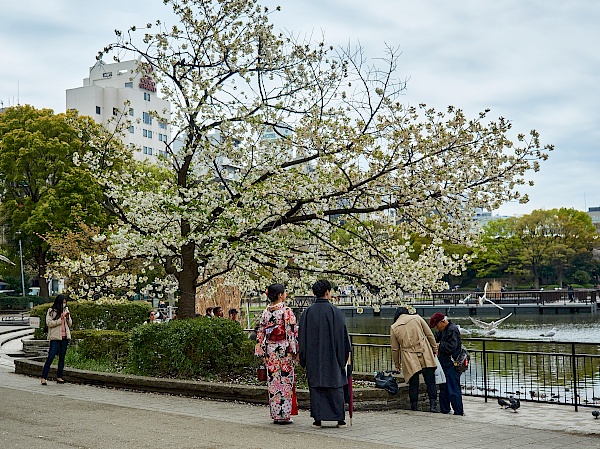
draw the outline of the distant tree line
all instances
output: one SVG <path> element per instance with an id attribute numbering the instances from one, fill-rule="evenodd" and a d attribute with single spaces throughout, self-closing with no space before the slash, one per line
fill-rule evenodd
<path id="1" fill-rule="evenodd" d="M 484 226 L 481 238 L 482 247 L 474 252 L 475 257 L 461 276 L 447 277 L 448 284 L 465 286 L 477 284 L 477 279 L 498 279 L 509 288 L 526 287 L 538 289 L 542 286 L 551 285 L 561 287 L 572 284 L 589 287 L 598 283 L 600 272 L 600 260 L 594 256 L 594 248 L 600 246 L 597 232 L 589 216 L 585 213 L 574 209 L 561 208 L 548 210 L 536 210 L 527 215 L 491 221 Z"/>

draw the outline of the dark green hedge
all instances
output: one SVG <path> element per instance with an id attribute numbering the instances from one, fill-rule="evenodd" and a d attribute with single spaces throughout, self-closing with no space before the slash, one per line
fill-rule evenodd
<path id="1" fill-rule="evenodd" d="M 37 296 L 6 296 L 2 293 L 0 296 L 0 310 L 29 310 L 29 302 L 33 302 L 34 306 L 42 304 L 46 301 L 44 298 Z"/>
<path id="2" fill-rule="evenodd" d="M 70 301 L 68 305 L 73 321 L 73 325 L 72 330 L 83 330 L 87 329 L 108 330 L 115 330 L 127 332 L 141 324 L 147 319 L 148 311 L 152 309 L 151 305 L 145 302 L 137 301 L 112 301 L 108 302 L 92 301 Z M 40 317 L 40 328 L 35 331 L 34 338 L 45 338 L 43 331 L 45 324 L 45 319 L 48 308 L 52 306 L 51 302 L 34 307 L 31 311 L 30 315 Z"/>
<path id="3" fill-rule="evenodd" d="M 77 346 L 77 350 L 81 356 L 87 359 L 106 360 L 110 360 L 116 363 L 125 363 L 129 355 L 129 333 L 112 330 L 80 330 L 72 332 L 72 337 L 76 342 Z"/>
<path id="4" fill-rule="evenodd" d="M 238 324 L 226 319 L 212 319 L 203 317 L 189 320 L 175 320 L 162 324 L 149 324 L 138 327 L 131 332 L 129 369 L 136 374 L 155 376 L 190 378 L 197 376 L 208 376 L 220 373 L 241 373 L 245 367 L 254 366 L 255 362 L 253 354 L 254 342 L 248 338 Z"/>

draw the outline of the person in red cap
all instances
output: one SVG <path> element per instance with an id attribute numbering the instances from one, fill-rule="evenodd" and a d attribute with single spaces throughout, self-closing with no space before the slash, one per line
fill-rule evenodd
<path id="1" fill-rule="evenodd" d="M 441 312 L 436 312 L 430 318 L 429 324 L 431 328 L 437 328 L 436 339 L 438 346 L 438 357 L 446 378 L 446 384 L 440 384 L 439 401 L 440 411 L 445 414 L 449 414 L 452 406 L 454 414 L 464 416 L 464 413 L 460 383 L 460 375 L 462 374 L 455 369 L 452 358 L 458 357 L 462 347 L 462 340 L 458 327 Z"/>

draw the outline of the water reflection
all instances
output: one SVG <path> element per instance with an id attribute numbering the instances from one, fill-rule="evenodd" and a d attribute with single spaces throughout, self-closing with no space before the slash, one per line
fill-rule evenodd
<path id="1" fill-rule="evenodd" d="M 497 338 L 523 339 L 560 342 L 571 342 L 600 343 L 600 314 L 536 315 L 513 315 L 499 327 L 495 336 Z M 389 317 L 377 317 L 365 315 L 346 317 L 349 332 L 356 333 L 389 334 L 393 318 Z M 450 319 L 461 326 L 472 331 L 472 337 L 483 337 L 484 334 L 481 329 L 474 326 L 468 317 L 451 317 Z M 544 338 L 539 335 L 554 327 L 558 331 L 552 339 Z M 478 317 L 484 321 L 490 321 L 494 318 L 484 317 Z"/>
<path id="2" fill-rule="evenodd" d="M 513 316 L 503 324 L 496 334 L 497 340 L 486 341 L 484 362 L 482 341 L 464 339 L 471 352 L 471 367 L 461 378 L 464 394 L 482 396 L 486 391 L 489 396 L 516 396 L 526 400 L 567 404 L 596 405 L 600 402 L 600 356 L 600 316 L 587 315 L 531 315 Z M 383 369 L 393 369 L 389 344 L 389 329 L 392 322 L 392 317 L 362 316 L 346 317 L 350 333 L 371 334 L 382 334 L 378 337 L 353 336 L 355 367 L 358 371 L 371 372 Z M 473 331 L 472 337 L 483 337 L 467 317 L 452 317 L 453 321 Z M 558 333 L 552 340 L 539 336 L 545 331 L 555 327 Z M 519 339 L 531 341 L 498 341 L 502 339 Z M 576 354 L 574 367 L 572 352 Z M 572 345 L 566 342 L 584 343 Z M 574 383 L 574 371 L 578 380 Z"/>

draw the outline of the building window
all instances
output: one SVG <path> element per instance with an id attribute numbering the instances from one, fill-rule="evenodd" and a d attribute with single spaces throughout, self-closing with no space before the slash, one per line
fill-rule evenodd
<path id="1" fill-rule="evenodd" d="M 150 101 L 150 93 L 144 93 L 144 100 L 149 101 Z"/>
<path id="2" fill-rule="evenodd" d="M 101 114 L 101 108 L 100 106 L 96 106 L 96 114 Z"/>
<path id="3" fill-rule="evenodd" d="M 114 107 L 113 106 L 112 112 L 113 116 L 117 116 L 118 114 L 118 108 Z"/>
<path id="4" fill-rule="evenodd" d="M 152 118 L 149 113 L 145 112 L 143 112 L 143 123 L 146 124 L 152 124 Z"/>
<path id="5" fill-rule="evenodd" d="M 148 147 L 144 146 L 143 147 L 143 154 L 147 154 L 148 151 Z"/>
<path id="6" fill-rule="evenodd" d="M 166 129 L 166 122 L 162 121 L 159 122 L 159 127 L 162 129 Z"/>
<path id="7" fill-rule="evenodd" d="M 126 82 L 125 84 L 125 88 L 133 88 L 133 82 Z"/>
<path id="8" fill-rule="evenodd" d="M 147 137 L 147 130 L 145 129 L 143 129 L 143 137 Z"/>
<path id="9" fill-rule="evenodd" d="M 129 132 L 133 134 L 134 132 L 134 126 L 132 125 L 131 127 L 130 125 Z"/>
<path id="10" fill-rule="evenodd" d="M 147 154 L 149 155 L 153 155 L 152 154 L 153 149 L 150 147 L 147 148 L 148 152 Z"/>
<path id="11" fill-rule="evenodd" d="M 147 136 L 148 138 L 152 138 L 152 131 L 150 130 L 148 130 L 148 134 Z"/>
<path id="12" fill-rule="evenodd" d="M 133 108 L 129 108 L 129 114 L 130 116 L 134 116 L 134 110 Z"/>

